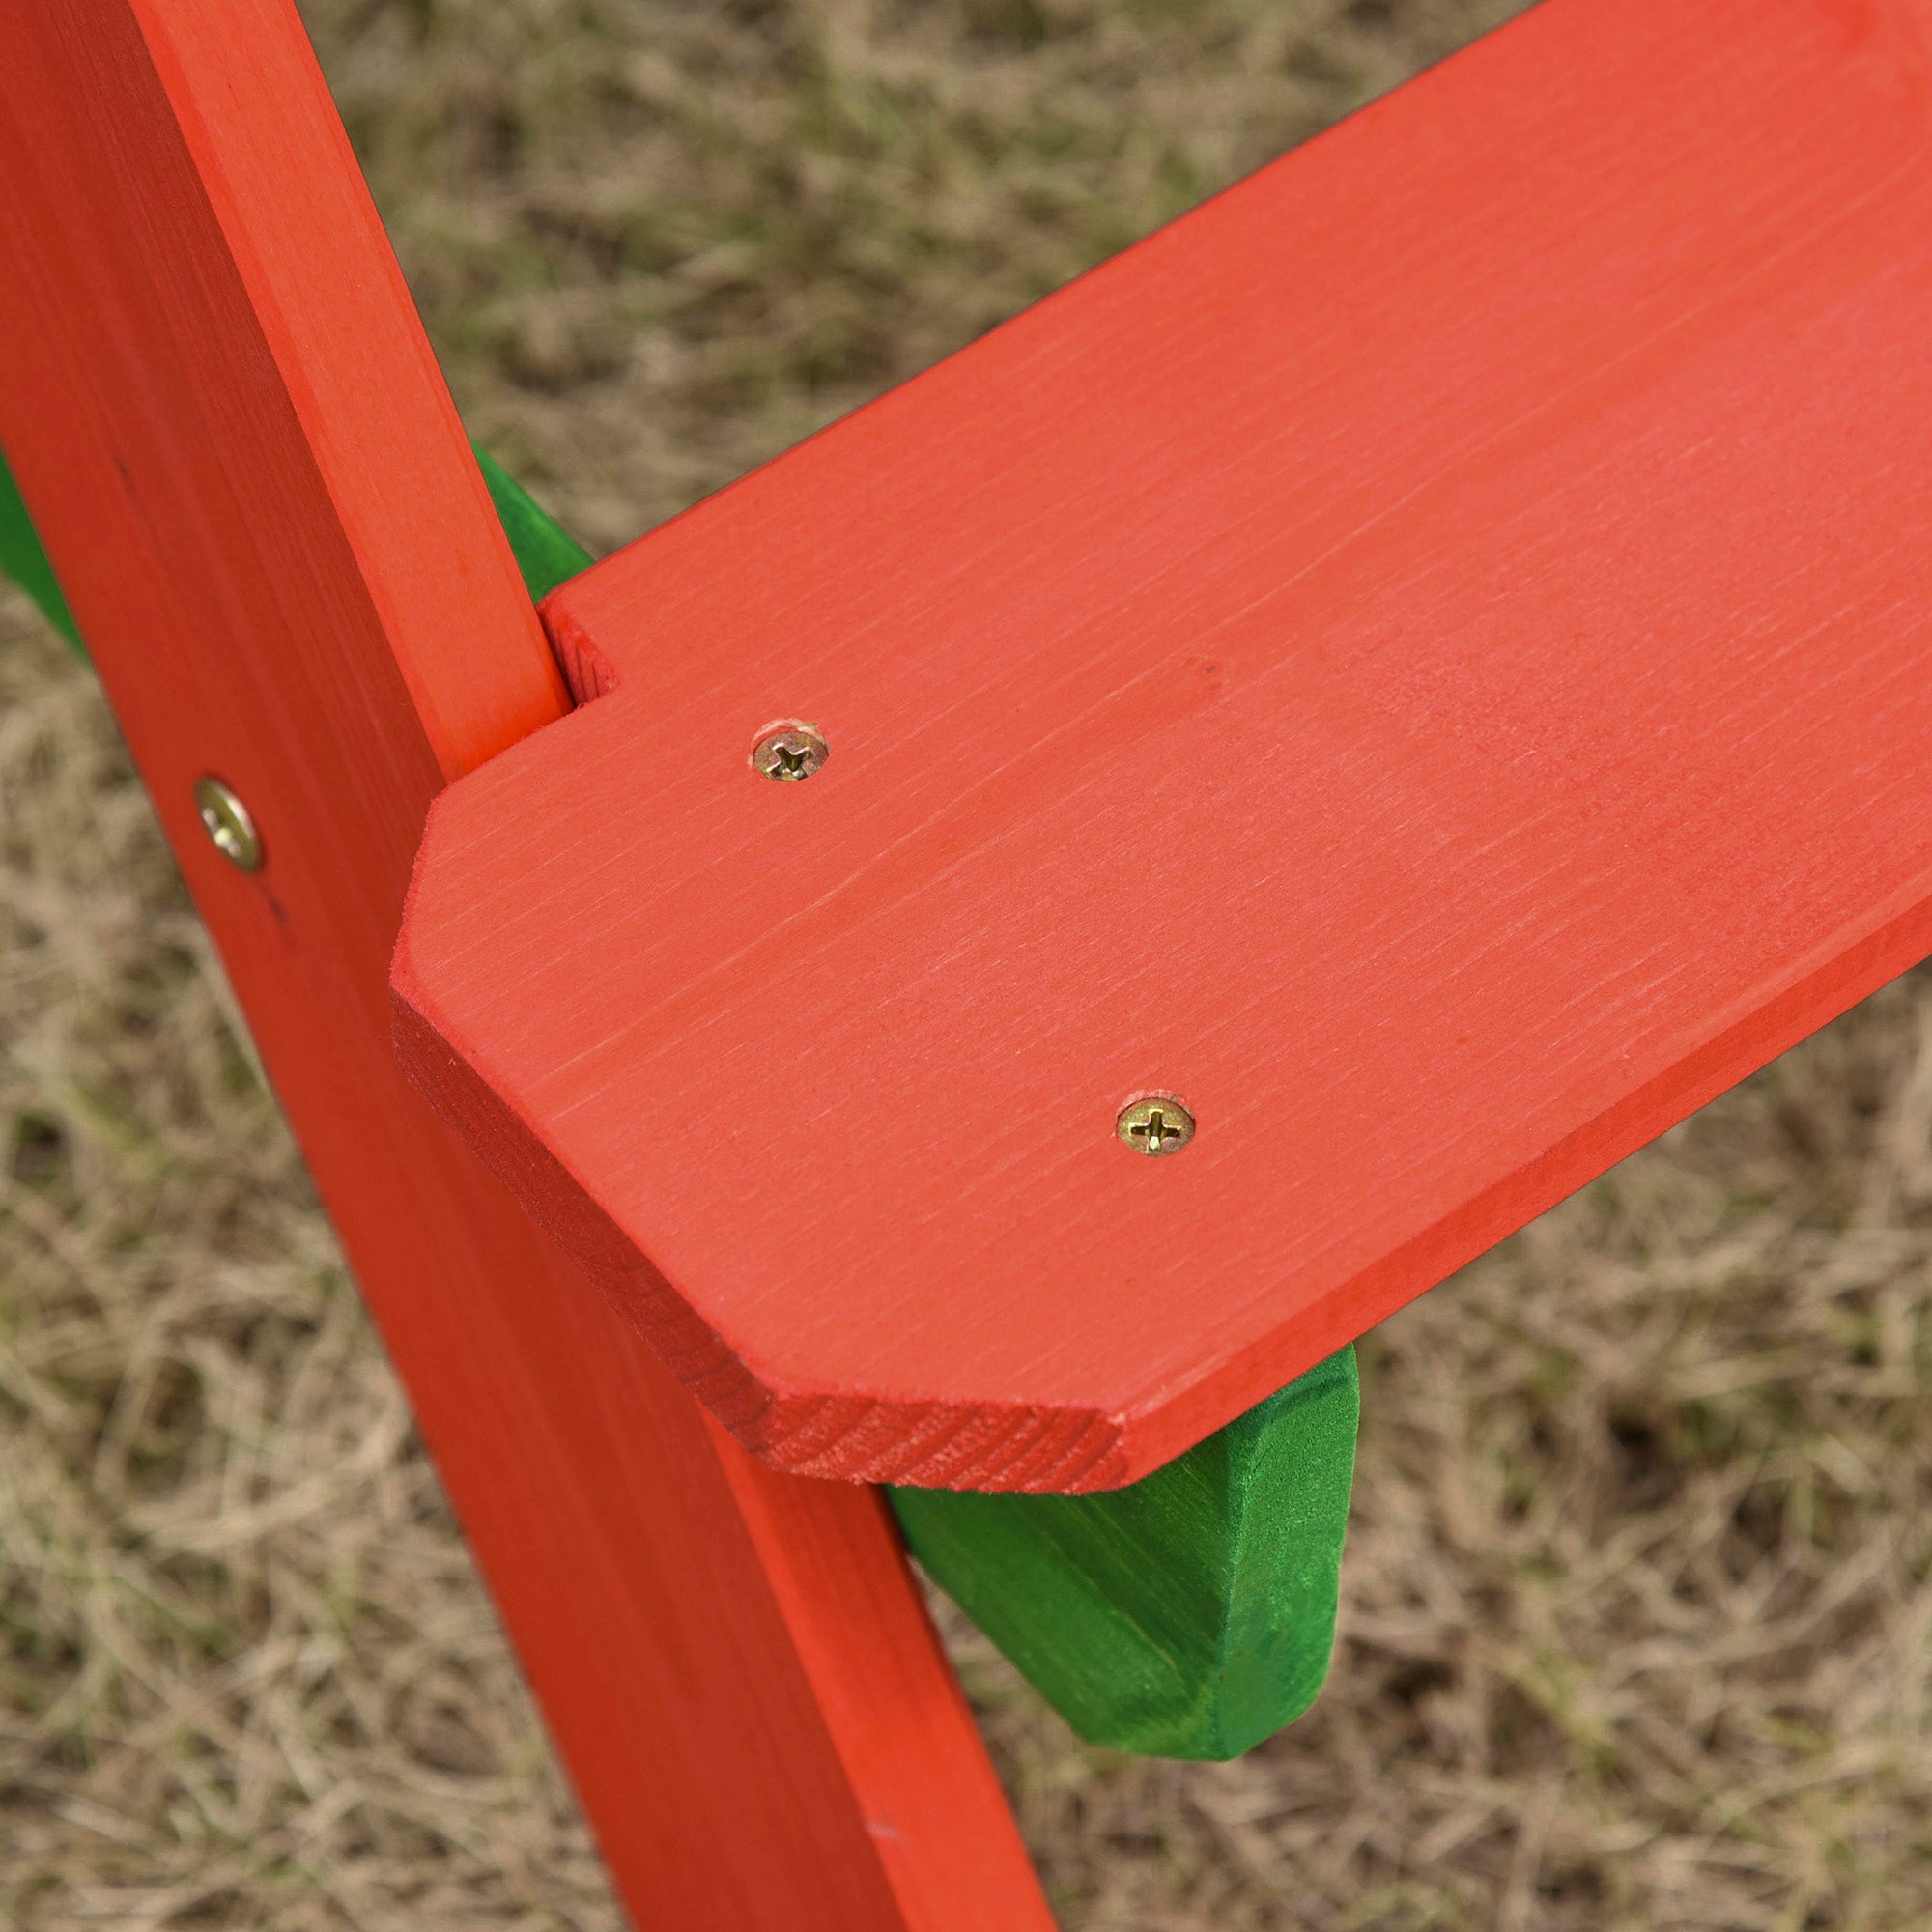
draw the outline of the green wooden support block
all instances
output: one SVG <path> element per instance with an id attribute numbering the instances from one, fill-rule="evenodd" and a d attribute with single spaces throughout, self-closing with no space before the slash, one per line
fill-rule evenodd
<path id="1" fill-rule="evenodd" d="M 1349 1347 L 1163 1468 L 1123 1490 L 1070 1497 L 894 1489 L 891 1501 L 919 1562 L 1085 1739 L 1120 1750 L 1179 1758 L 1224 1759 L 1240 1754 L 1303 1713 L 1322 1687 L 1333 1644 L 1342 1549 L 1351 1490 L 1359 1398 L 1354 1350 Z"/>
<path id="2" fill-rule="evenodd" d="M 1211 1760 L 1236 1756 L 1302 1714 L 1321 1688 L 1332 1646 L 1359 1411 L 1353 1348 L 1346 1349 L 1160 1470 L 1122 1490 L 1074 1497 L 894 1489 L 888 1492 L 913 1554 L 1084 1738 L 1123 1751 Z M 593 560 L 497 463 L 479 450 L 478 461 L 532 600 L 539 600 Z M 0 562 L 77 648 L 78 633 L 11 476 L 0 460 Z"/>

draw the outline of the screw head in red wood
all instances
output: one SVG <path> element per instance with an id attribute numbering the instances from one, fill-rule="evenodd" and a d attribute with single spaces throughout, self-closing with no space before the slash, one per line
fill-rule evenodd
<path id="1" fill-rule="evenodd" d="M 1125 1145 L 1150 1157 L 1161 1157 L 1180 1151 L 1193 1137 L 1197 1125 L 1191 1112 L 1172 1095 L 1154 1094 L 1136 1100 L 1123 1109 L 1117 1120 L 1117 1135 Z"/>
<path id="2" fill-rule="evenodd" d="M 213 845 L 240 870 L 250 873 L 260 870 L 265 857 L 262 841 L 249 810 L 235 791 L 221 781 L 209 774 L 196 782 L 194 794 L 198 814 Z"/>
<path id="3" fill-rule="evenodd" d="M 816 726 L 798 721 L 784 721 L 768 726 L 758 739 L 751 757 L 754 769 L 778 782 L 796 782 L 810 777 L 824 765 L 829 754 L 828 743 Z"/>

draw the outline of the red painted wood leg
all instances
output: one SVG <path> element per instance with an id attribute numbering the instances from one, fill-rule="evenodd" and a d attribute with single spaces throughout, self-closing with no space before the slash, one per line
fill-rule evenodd
<path id="1" fill-rule="evenodd" d="M 391 1059 L 386 968 L 425 812 L 440 785 L 561 711 L 561 688 L 292 6 L 264 0 L 0 0 L 0 437 L 128 737 L 638 1925 L 720 1932 L 1024 1932 L 1051 1921 L 875 1492 L 775 1476 L 727 1440 L 403 1080 Z M 192 788 L 209 772 L 235 787 L 259 825 L 267 863 L 245 874 L 203 837 Z"/>

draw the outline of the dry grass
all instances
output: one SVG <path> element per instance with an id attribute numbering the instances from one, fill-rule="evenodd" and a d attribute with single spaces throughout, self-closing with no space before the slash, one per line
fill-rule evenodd
<path id="1" fill-rule="evenodd" d="M 1927 1268 L 1932 1259 L 1932 977 L 1902 981 L 1393 1321 L 1365 1347 L 1362 1464 L 1336 1674 L 1311 1719 L 1233 1767 L 1176 1767 L 1113 1759 L 1079 1747 L 966 1630 L 955 1642 L 1020 1814 L 1069 1928 L 1909 1928 L 1932 1923 Z M 92 683 L 9 597 L 0 606 L 0 1860 L 7 1926 L 616 1927 L 618 1918 L 500 1637 Z M 748 0 L 701 11 L 662 0 L 310 0 L 308 14 L 470 423 L 592 541 L 616 541 L 946 349 L 1511 9 L 1508 0 Z"/>

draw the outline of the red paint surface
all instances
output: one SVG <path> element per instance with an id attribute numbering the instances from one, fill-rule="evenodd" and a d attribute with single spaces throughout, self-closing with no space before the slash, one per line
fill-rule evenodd
<path id="1" fill-rule="evenodd" d="M 559 591 L 548 615 L 615 688 L 451 790 L 433 815 L 395 979 L 414 1070 L 746 1441 L 784 1467 L 983 1488 L 1106 1486 L 1160 1464 L 1932 949 L 1932 11 L 1912 0 L 1549 0 L 1521 20 Z M 1201 1125 L 1179 1156 L 1137 1159 L 1113 1138 L 1116 1110 L 1147 1089 L 1179 1094 Z M 753 736 L 772 718 L 809 718 L 830 737 L 824 772 L 781 788 L 747 769 Z"/>
<path id="2" fill-rule="evenodd" d="M 386 968 L 423 816 L 446 771 L 471 765 L 558 710 L 562 693 L 292 7 L 266 0 L 0 0 L 0 436 L 118 714 L 638 1925 L 718 1932 L 998 1932 L 1050 1922 L 991 1773 L 875 1493 L 774 1475 L 728 1441 L 403 1080 L 390 1053 Z M 267 867 L 245 878 L 213 853 L 193 816 L 192 781 L 213 769 L 238 787 L 264 833 Z"/>

